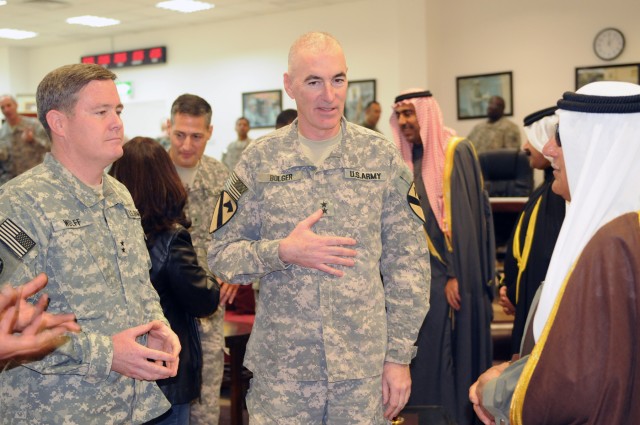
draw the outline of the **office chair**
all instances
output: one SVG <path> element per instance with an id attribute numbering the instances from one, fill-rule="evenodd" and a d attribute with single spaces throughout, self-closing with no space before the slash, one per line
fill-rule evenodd
<path id="1" fill-rule="evenodd" d="M 510 149 L 504 148 L 483 152 L 479 154 L 479 159 L 483 175 L 485 187 L 490 197 L 526 197 L 530 196 L 533 186 L 533 171 L 529 165 L 528 159 L 525 152 L 517 149 Z"/>

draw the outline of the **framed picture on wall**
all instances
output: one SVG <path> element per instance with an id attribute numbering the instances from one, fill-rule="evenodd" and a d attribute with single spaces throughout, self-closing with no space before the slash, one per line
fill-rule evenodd
<path id="1" fill-rule="evenodd" d="M 282 90 L 272 90 L 270 91 L 250 92 L 242 94 L 242 115 L 249 120 L 251 128 L 262 128 L 275 127 L 276 118 L 282 109 Z"/>
<path id="2" fill-rule="evenodd" d="M 17 112 L 21 114 L 29 114 L 33 116 L 37 114 L 36 95 L 34 94 L 18 94 L 14 97 L 17 103 Z"/>
<path id="3" fill-rule="evenodd" d="M 487 117 L 487 108 L 489 100 L 492 96 L 499 96 L 503 98 L 505 102 L 504 116 L 513 116 L 513 101 L 512 78 L 512 71 L 498 73 L 474 75 L 457 77 L 457 115 L 459 120 L 466 119 L 470 119 L 483 118 Z"/>
<path id="4" fill-rule="evenodd" d="M 637 63 L 633 64 L 625 64 L 587 67 L 580 67 L 575 69 L 576 90 L 589 83 L 597 81 L 620 81 L 638 84 L 640 83 L 640 64 Z"/>
<path id="5" fill-rule="evenodd" d="M 371 101 L 376 100 L 376 79 L 368 80 L 350 81 L 348 82 L 347 95 L 345 105 L 345 117 L 351 122 L 358 124 L 362 123 L 364 120 L 364 111 L 367 105 Z"/>

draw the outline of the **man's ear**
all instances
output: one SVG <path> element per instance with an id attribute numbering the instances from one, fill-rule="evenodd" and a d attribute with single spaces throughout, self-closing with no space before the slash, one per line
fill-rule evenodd
<path id="1" fill-rule="evenodd" d="M 289 73 L 284 73 L 283 78 L 283 84 L 286 92 L 290 98 L 295 100 L 295 99 L 292 92 L 292 79 Z"/>
<path id="2" fill-rule="evenodd" d="M 51 130 L 51 132 L 59 136 L 64 136 L 66 129 L 66 116 L 63 112 L 56 110 L 50 110 L 46 115 L 46 119 L 49 126 Z"/>

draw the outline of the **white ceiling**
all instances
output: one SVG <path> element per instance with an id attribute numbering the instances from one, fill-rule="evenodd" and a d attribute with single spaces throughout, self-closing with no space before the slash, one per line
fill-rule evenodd
<path id="1" fill-rule="evenodd" d="M 278 13 L 285 11 L 305 9 L 360 0 L 205 0 L 215 4 L 215 8 L 205 11 L 187 14 L 156 8 L 155 4 L 162 0 L 7 0 L 7 5 L 0 7 L 0 28 L 8 28 L 38 32 L 38 37 L 22 40 L 10 40 L 0 38 L 0 46 L 36 47 L 82 40 L 128 34 L 164 28 L 169 25 L 173 27 L 239 19 Z M 121 24 L 110 27 L 94 28 L 79 25 L 71 25 L 66 23 L 67 18 L 81 15 L 93 15 L 121 20 Z"/>

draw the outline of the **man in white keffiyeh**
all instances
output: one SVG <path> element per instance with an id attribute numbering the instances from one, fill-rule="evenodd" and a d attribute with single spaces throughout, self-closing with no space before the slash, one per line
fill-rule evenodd
<path id="1" fill-rule="evenodd" d="M 597 82 L 586 85 L 575 93 L 566 93 L 558 103 L 559 133 L 543 148 L 543 153 L 551 158 L 554 169 L 554 191 L 570 201 L 530 329 L 536 343 L 531 354 L 508 367 L 486 372 L 470 392 L 470 397 L 484 423 L 493 423 L 480 407 L 495 406 L 499 411 L 488 408 L 496 418 L 505 412 L 512 424 L 531 423 L 561 424 L 572 423 L 639 423 L 640 373 L 640 340 L 637 336 L 640 306 L 640 150 L 640 85 L 619 82 Z M 571 397 L 562 397 L 567 388 L 571 388 Z M 499 378 L 491 380 L 490 372 Z M 490 395 L 491 387 L 496 395 Z"/>

